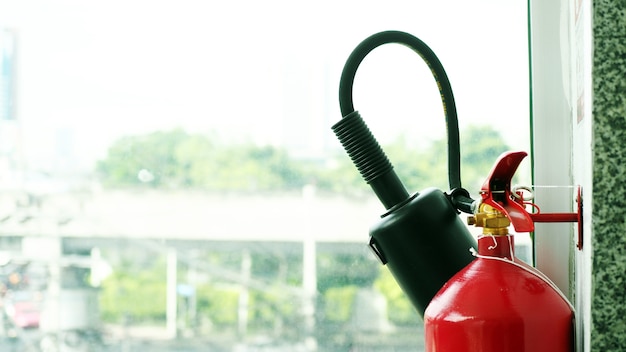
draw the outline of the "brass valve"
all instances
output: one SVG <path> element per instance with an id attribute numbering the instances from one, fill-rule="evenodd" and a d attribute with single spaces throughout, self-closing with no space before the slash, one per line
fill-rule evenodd
<path id="1" fill-rule="evenodd" d="M 478 212 L 474 215 L 467 218 L 468 225 L 473 225 L 477 227 L 482 227 L 484 235 L 508 235 L 508 227 L 511 223 L 508 217 L 504 214 L 488 204 L 482 203 L 479 207 Z"/>

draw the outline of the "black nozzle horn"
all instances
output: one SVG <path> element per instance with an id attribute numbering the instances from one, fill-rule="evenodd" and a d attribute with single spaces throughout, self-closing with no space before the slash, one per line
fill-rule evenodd
<path id="1" fill-rule="evenodd" d="M 357 111 L 355 111 L 347 115 L 331 128 L 339 140 L 363 178 L 372 188 L 387 210 L 408 199 L 409 195 L 404 186 L 396 174 L 391 163 L 382 149 Z"/>

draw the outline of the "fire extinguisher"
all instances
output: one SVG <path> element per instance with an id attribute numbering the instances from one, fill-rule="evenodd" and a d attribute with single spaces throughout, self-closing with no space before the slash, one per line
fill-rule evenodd
<path id="1" fill-rule="evenodd" d="M 474 260 L 450 279 L 438 292 L 427 306 L 424 317 L 426 351 L 433 352 L 448 351 L 461 352 L 566 352 L 574 351 L 574 309 L 557 287 L 542 273 L 515 257 L 513 235 L 509 234 L 508 227 L 512 224 L 516 232 L 530 232 L 534 230 L 533 220 L 538 221 L 537 215 L 526 211 L 522 194 L 511 190 L 511 178 L 527 153 L 523 152 L 508 152 L 501 155 L 481 189 L 481 199 L 474 216 L 469 218 L 471 223 L 484 229 L 478 240 L 478 251 Z"/>

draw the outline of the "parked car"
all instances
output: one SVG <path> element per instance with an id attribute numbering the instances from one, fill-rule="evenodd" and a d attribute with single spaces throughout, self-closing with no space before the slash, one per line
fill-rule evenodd
<path id="1" fill-rule="evenodd" d="M 41 294 L 37 292 L 19 291 L 12 292 L 5 298 L 5 310 L 6 314 L 13 322 L 17 327 L 24 328 L 38 328 L 39 326 L 41 313 Z"/>

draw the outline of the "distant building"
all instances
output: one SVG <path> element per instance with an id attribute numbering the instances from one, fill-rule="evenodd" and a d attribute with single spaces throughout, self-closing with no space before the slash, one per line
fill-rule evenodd
<path id="1" fill-rule="evenodd" d="M 9 29 L 0 27 L 0 189 L 14 189 L 17 185 L 19 181 L 19 177 L 17 173 L 20 158 L 19 147 L 19 126 L 17 117 L 16 102 L 16 36 L 14 31 Z"/>
<path id="2" fill-rule="evenodd" d="M 15 47 L 15 36 L 12 30 L 0 28 L 0 120 L 3 121 L 16 119 L 15 112 L 15 71 L 14 67 Z"/>

